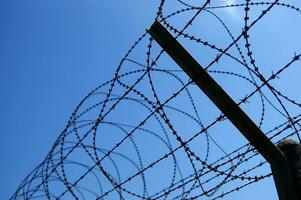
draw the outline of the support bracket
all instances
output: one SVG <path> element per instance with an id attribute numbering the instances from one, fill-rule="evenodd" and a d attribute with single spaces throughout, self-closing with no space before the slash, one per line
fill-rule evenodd
<path id="1" fill-rule="evenodd" d="M 232 123 L 257 150 L 271 165 L 277 191 L 280 200 L 298 200 L 295 189 L 292 177 L 289 170 L 285 156 L 281 152 L 266 136 L 248 116 L 223 89 L 204 69 L 188 52 L 158 21 L 155 21 L 148 32 L 167 53 L 209 98 L 225 115 Z"/>

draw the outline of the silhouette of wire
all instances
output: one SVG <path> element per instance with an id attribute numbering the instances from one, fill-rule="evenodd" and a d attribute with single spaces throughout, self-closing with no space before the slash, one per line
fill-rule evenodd
<path id="1" fill-rule="evenodd" d="M 65 128 L 54 143 L 46 158 L 25 178 L 10 199 L 149 199 L 219 199 L 232 194 L 271 177 L 271 171 L 268 164 L 249 143 L 245 141 L 227 119 L 199 90 L 183 71 L 173 62 L 150 36 L 145 32 L 130 48 L 120 62 L 112 79 L 100 85 L 87 94 L 74 110 Z M 299 46 L 291 45 L 288 53 L 281 58 L 273 59 L 273 53 L 281 48 L 275 40 L 269 50 L 270 56 L 258 56 L 256 46 L 264 40 L 258 38 L 262 35 L 261 23 L 269 24 L 270 16 L 275 17 L 283 10 L 293 19 L 299 20 L 301 12 L 299 6 L 278 1 L 254 2 L 247 0 L 228 5 L 223 1 L 200 1 L 194 5 L 188 1 L 182 0 L 167 1 L 161 0 L 155 17 L 183 43 L 211 75 L 216 78 L 229 94 L 252 118 L 263 132 L 275 143 L 285 138 L 291 137 L 300 139 L 301 117 L 300 109 L 301 103 L 297 96 L 282 87 L 290 77 L 286 74 L 290 72 L 298 73 L 300 69 L 300 53 L 295 53 Z M 235 19 L 229 20 L 231 16 L 236 15 Z M 283 40 L 287 36 L 280 35 Z M 298 84 L 292 83 L 291 88 Z"/>

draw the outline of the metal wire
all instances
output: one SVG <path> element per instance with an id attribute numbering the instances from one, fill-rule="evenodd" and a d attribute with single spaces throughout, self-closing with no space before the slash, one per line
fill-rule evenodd
<path id="1" fill-rule="evenodd" d="M 258 184 L 271 177 L 271 172 L 267 163 L 252 146 L 242 139 L 223 114 L 215 108 L 197 88 L 191 80 L 173 63 L 159 46 L 145 32 L 130 48 L 120 62 L 112 79 L 93 89 L 76 107 L 65 128 L 54 143 L 46 158 L 25 178 L 10 199 L 160 199 L 220 199 L 242 190 L 253 184 Z M 161 0 L 156 17 L 165 27 L 175 34 L 177 39 L 184 43 L 205 67 L 208 72 L 217 79 L 242 108 L 251 115 L 261 130 L 275 143 L 287 137 L 300 138 L 301 103 L 297 95 L 292 95 L 281 87 L 288 71 L 300 72 L 300 53 L 295 53 L 297 46 L 290 49 L 291 56 L 282 58 L 283 63 L 271 64 L 271 70 L 261 63 L 256 47 L 263 40 L 257 39 L 258 25 L 275 12 L 285 10 L 285 14 L 294 13 L 293 18 L 300 21 L 301 10 L 295 5 L 278 1 L 256 2 L 249 0 L 227 5 L 222 1 L 199 1 L 194 5 L 183 0 L 165 1 Z M 237 24 L 230 24 L 225 13 L 230 9 L 236 9 L 241 15 Z M 215 31 L 214 40 L 205 33 L 209 22 Z M 271 55 L 276 47 L 280 48 L 275 40 L 275 47 L 270 48 Z M 290 87 L 296 87 L 298 83 L 293 83 Z M 272 57 L 267 56 L 267 64 Z M 281 39 L 287 39 L 282 34 Z M 272 72 L 267 74 L 267 68 Z"/>

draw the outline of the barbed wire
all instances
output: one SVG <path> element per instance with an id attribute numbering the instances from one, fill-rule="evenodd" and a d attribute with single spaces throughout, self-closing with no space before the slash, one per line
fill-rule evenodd
<path id="1" fill-rule="evenodd" d="M 258 184 L 272 175 L 268 164 L 260 154 L 242 137 L 222 113 L 214 107 L 182 70 L 178 68 L 153 39 L 145 32 L 129 49 L 121 60 L 112 79 L 100 85 L 87 94 L 74 110 L 65 128 L 54 143 L 46 158 L 25 178 L 10 199 L 128 199 L 220 199 L 242 190 L 253 184 Z M 285 9 L 284 15 L 292 15 L 289 19 L 298 21 L 301 13 L 300 8 L 292 3 L 283 3 L 279 1 L 254 2 L 249 0 L 228 4 L 224 1 L 198 1 L 197 5 L 181 0 L 167 1 L 161 0 L 155 18 L 174 34 L 176 39 L 185 45 L 204 67 L 206 71 L 216 78 L 229 94 L 254 120 L 260 129 L 275 143 L 289 137 L 300 139 L 301 102 L 297 95 L 292 95 L 281 87 L 290 76 L 286 75 L 291 71 L 295 74 L 300 72 L 300 46 L 288 45 L 288 52 L 281 57 L 281 63 L 273 57 L 274 52 L 280 48 L 275 40 L 270 50 L 270 56 L 260 56 L 260 51 L 256 46 L 263 42 L 257 29 L 260 24 L 270 25 L 269 16 L 276 17 Z M 228 20 L 234 12 L 239 21 L 234 23 Z M 283 36 L 279 30 L 279 37 L 285 40 L 289 36 Z M 289 87 L 295 87 L 298 83 L 292 82 Z M 264 59 L 268 64 L 260 64 Z M 211 27 L 215 34 L 210 35 Z M 271 40 L 277 36 L 269 35 Z"/>

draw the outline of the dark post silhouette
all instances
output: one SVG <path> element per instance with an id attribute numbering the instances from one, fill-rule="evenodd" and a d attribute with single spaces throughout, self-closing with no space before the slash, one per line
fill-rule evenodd
<path id="1" fill-rule="evenodd" d="M 284 155 L 279 150 L 265 135 L 256 125 L 218 84 L 187 51 L 157 20 L 154 23 L 148 31 L 149 33 L 169 55 L 183 70 L 195 83 L 208 97 L 225 115 L 233 124 L 248 140 L 269 163 L 271 166 L 278 194 L 280 200 L 298 200 L 293 180 Z"/>
<path id="2" fill-rule="evenodd" d="M 295 186 L 296 192 L 297 190 L 298 199 L 301 200 L 301 144 L 293 140 L 289 139 L 285 139 L 277 144 L 277 146 L 282 152 L 285 156 L 287 160 L 288 166 L 292 176 Z"/>

